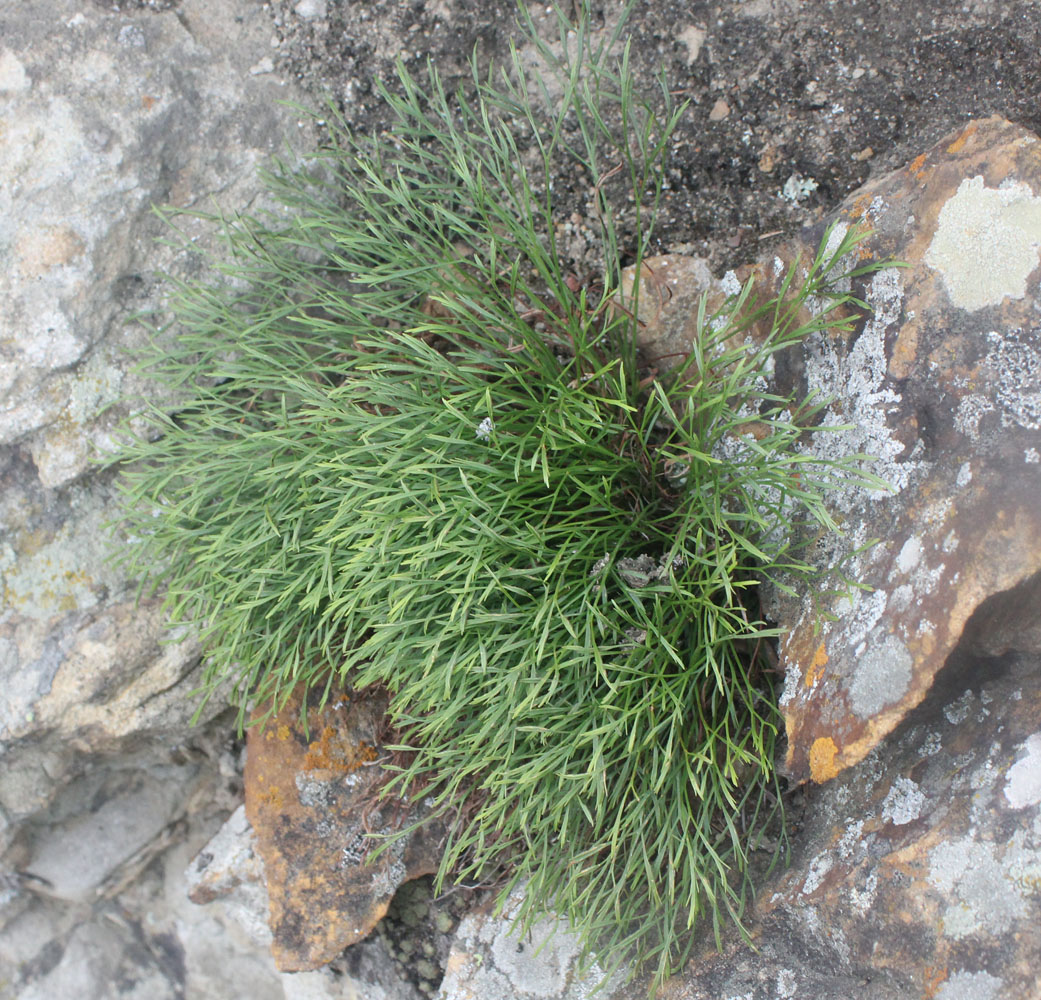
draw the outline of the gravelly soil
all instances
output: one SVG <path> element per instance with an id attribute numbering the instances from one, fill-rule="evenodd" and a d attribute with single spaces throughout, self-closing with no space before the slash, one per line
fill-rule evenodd
<path id="1" fill-rule="evenodd" d="M 627 25 L 640 86 L 653 94 L 656 74 L 663 70 L 677 98 L 691 101 L 670 155 L 668 200 L 658 227 L 660 246 L 708 256 L 715 268 L 734 266 L 757 255 L 761 248 L 824 214 L 867 179 L 900 166 L 968 119 L 996 113 L 1041 132 L 1041 5 L 1034 0 L 750 0 L 711 4 L 697 0 L 637 0 Z M 279 66 L 299 79 L 316 104 L 331 97 L 362 130 L 380 129 L 387 117 L 373 82 L 394 83 L 393 60 L 399 55 L 419 74 L 429 57 L 450 84 L 465 78 L 468 55 L 475 50 L 482 65 L 507 58 L 510 41 L 520 39 L 513 0 L 274 0 L 261 4 L 271 17 Z M 564 169 L 554 185 L 564 215 L 583 210 L 584 194 L 572 171 Z M 784 198 L 781 191 L 794 174 L 817 185 L 798 201 Z M 617 19 L 619 3 L 592 0 L 594 25 Z M 549 29 L 544 5 L 532 5 Z"/>

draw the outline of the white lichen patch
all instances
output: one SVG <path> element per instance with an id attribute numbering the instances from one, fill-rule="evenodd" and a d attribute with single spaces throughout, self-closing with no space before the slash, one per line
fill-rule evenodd
<path id="1" fill-rule="evenodd" d="M 1039 263 L 1038 251 L 1041 246 L 1041 198 L 1036 198 L 1026 184 L 1009 180 L 997 188 L 987 188 L 981 175 L 962 181 L 954 195 L 947 200 L 940 212 L 936 231 L 924 257 L 925 263 L 939 273 L 950 301 L 957 307 L 969 311 L 1000 303 L 1007 298 L 1022 298 L 1026 293 L 1027 278 Z"/>
<path id="2" fill-rule="evenodd" d="M 849 824 L 836 845 L 836 849 L 840 857 L 846 860 L 853 858 L 859 851 L 862 845 L 864 821 L 859 820 Z"/>
<path id="3" fill-rule="evenodd" d="M 1037 813 L 1030 828 L 1016 830 L 1011 837 L 1003 860 L 1007 875 L 1010 880 L 1023 895 L 1037 897 L 1041 896 L 1041 813 Z"/>
<path id="4" fill-rule="evenodd" d="M 996 407 L 1001 417 L 1002 427 L 1018 426 L 1032 430 L 1041 429 L 1041 354 L 1036 343 L 1036 336 L 1024 335 L 1019 328 L 1002 332 L 992 331 L 987 335 L 988 349 L 984 363 L 994 374 Z"/>
<path id="5" fill-rule="evenodd" d="M 818 188 L 818 184 L 813 177 L 804 177 L 796 171 L 786 181 L 781 191 L 781 196 L 786 200 L 794 204 L 806 199 Z"/>
<path id="6" fill-rule="evenodd" d="M 900 322 L 903 303 L 902 275 L 899 269 L 889 268 L 874 274 L 866 296 L 873 313 L 846 357 L 841 356 L 832 340 L 822 334 L 809 338 L 806 344 L 806 378 L 810 392 L 833 400 L 822 423 L 836 425 L 848 425 L 848 429 L 814 437 L 813 453 L 830 460 L 857 453 L 869 454 L 877 458 L 870 469 L 898 493 L 907 487 L 918 465 L 888 424 L 888 414 L 902 399 L 887 383 L 888 362 L 885 351 L 885 332 Z M 838 509 L 849 512 L 862 503 L 889 495 L 884 491 L 865 490 L 862 486 L 835 491 L 833 502 Z"/>
<path id="7" fill-rule="evenodd" d="M 967 689 L 958 699 L 946 706 L 943 711 L 948 722 L 952 725 L 957 725 L 963 722 L 971 713 L 974 701 L 974 696 L 972 691 Z"/>
<path id="8" fill-rule="evenodd" d="M 888 706 L 897 703 L 908 690 L 912 679 L 912 657 L 906 646 L 895 635 L 887 635 L 875 641 L 869 640 L 863 653 L 858 656 L 849 690 L 851 706 L 855 714 L 863 719 L 871 718 Z"/>
<path id="9" fill-rule="evenodd" d="M 801 891 L 803 895 L 810 895 L 821 885 L 825 877 L 834 865 L 834 858 L 830 854 L 824 853 L 814 858 L 810 865 Z"/>
<path id="10" fill-rule="evenodd" d="M 942 740 L 939 732 L 930 732 L 926 737 L 920 748 L 919 752 L 923 757 L 930 756 L 935 756 L 942 748 Z"/>
<path id="11" fill-rule="evenodd" d="M 1041 455 L 1036 448 L 1029 447 L 1024 450 L 1024 461 L 1028 464 L 1041 464 Z"/>
<path id="12" fill-rule="evenodd" d="M 896 558 L 896 567 L 902 574 L 910 573 L 918 564 L 921 558 L 922 550 L 922 544 L 919 538 L 912 536 L 906 540 Z"/>
<path id="13" fill-rule="evenodd" d="M 865 915 L 873 906 L 878 887 L 878 875 L 873 872 L 865 879 L 863 889 L 855 886 L 850 889 L 850 900 L 853 910 L 861 916 Z"/>
<path id="14" fill-rule="evenodd" d="M 954 425 L 957 431 L 974 442 L 978 442 L 980 434 L 979 427 L 980 422 L 985 415 L 995 411 L 995 405 L 983 395 L 973 394 L 964 397 L 960 400 L 954 415 Z"/>
<path id="15" fill-rule="evenodd" d="M 919 818 L 925 804 L 925 797 L 919 785 L 909 778 L 897 777 L 882 803 L 882 819 L 895 825 L 905 825 Z"/>
<path id="16" fill-rule="evenodd" d="M 1026 903 L 1002 862 L 996 855 L 994 845 L 978 842 L 971 836 L 939 844 L 931 853 L 928 879 L 932 885 L 947 897 L 949 901 L 943 915 L 944 932 L 948 937 L 959 938 L 978 933 L 1001 935 L 1007 933 L 1016 921 L 1026 918 L 1029 912 Z"/>
<path id="17" fill-rule="evenodd" d="M 728 298 L 738 295 L 741 291 L 741 284 L 733 270 L 728 270 L 724 275 L 721 281 L 721 287 L 724 293 Z"/>
<path id="18" fill-rule="evenodd" d="M 1041 804 L 1041 731 L 1032 735 L 1020 745 L 1019 752 L 1025 754 L 1007 771 L 1004 793 L 1006 799 L 1011 808 L 1020 809 Z"/>
<path id="19" fill-rule="evenodd" d="M 499 916 L 477 913 L 466 916 L 458 926 L 439 996 L 457 998 L 478 996 L 482 1000 L 510 1000 L 519 996 L 552 1000 L 588 1000 L 598 995 L 610 996 L 625 978 L 625 967 L 605 978 L 604 968 L 595 960 L 579 974 L 580 938 L 570 927 L 551 913 L 536 921 L 527 933 L 519 934 L 517 920 L 523 899 L 523 888 L 517 888 L 509 895 Z"/>
<path id="20" fill-rule="evenodd" d="M 1004 984 L 1003 980 L 995 977 L 984 971 L 971 972 L 960 971 L 950 975 L 936 995 L 936 1000 L 996 1000 Z"/>
<path id="21" fill-rule="evenodd" d="M 783 968 L 778 971 L 776 982 L 776 995 L 779 1000 L 790 1000 L 796 996 L 797 986 L 797 979 L 792 969 Z"/>

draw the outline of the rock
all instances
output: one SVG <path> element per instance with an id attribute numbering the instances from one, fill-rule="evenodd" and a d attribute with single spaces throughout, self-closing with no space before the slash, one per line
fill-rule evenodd
<path id="1" fill-rule="evenodd" d="M 190 899 L 201 907 L 200 913 L 213 914 L 200 920 L 205 927 L 217 923 L 226 933 L 230 925 L 244 930 L 249 940 L 262 947 L 273 970 L 270 954 L 272 935 L 269 926 L 269 903 L 263 865 L 256 851 L 256 837 L 242 807 L 238 807 L 183 872 Z M 410 938 L 418 938 L 423 930 L 415 925 L 404 929 L 394 918 L 403 905 L 399 895 L 419 883 L 411 882 L 402 887 L 379 926 L 379 933 L 355 944 L 321 968 L 304 972 L 284 972 L 277 975 L 286 1000 L 320 1000 L 349 997 L 367 1000 L 422 1000 L 425 995 L 417 992 L 408 979 L 413 962 L 404 967 L 392 952 L 413 944 Z M 455 928 L 456 920 L 449 918 L 449 926 L 439 931 L 442 938 Z M 442 973 L 438 966 L 435 987 Z M 436 916 L 449 916 L 444 911 L 438 910 Z M 196 922 L 186 920 L 186 930 Z M 440 947 L 447 955 L 447 941 Z M 398 948 L 390 941 L 398 938 Z"/>
<path id="2" fill-rule="evenodd" d="M 477 912 L 465 918 L 458 927 L 454 944 L 448 958 L 438 1000 L 512 1000 L 531 997 L 543 1000 L 583 1000 L 599 987 L 597 995 L 607 1000 L 621 996 L 623 975 L 616 974 L 605 981 L 604 970 L 595 963 L 582 972 L 578 967 L 581 952 L 578 937 L 550 914 L 537 921 L 526 935 L 520 935 L 515 920 L 522 900 L 521 889 L 512 894 L 499 917 L 487 912 Z"/>
<path id="3" fill-rule="evenodd" d="M 327 11 L 326 0 L 298 0 L 294 7 L 295 13 L 301 18 L 305 20 L 317 19 L 326 17 Z"/>
<path id="4" fill-rule="evenodd" d="M 970 616 L 989 596 L 1009 592 L 990 612 L 1006 623 L 1003 636 L 990 630 L 990 640 L 1012 648 L 1038 648 L 1022 629 L 1032 625 L 1040 584 L 1014 589 L 1041 571 L 1041 470 L 1031 459 L 1041 442 L 1041 335 L 1035 321 L 1041 242 L 1041 201 L 1029 195 L 1030 185 L 1041 190 L 1041 143 L 1032 135 L 997 118 L 968 125 L 899 171 L 865 188 L 840 209 L 840 218 L 866 222 L 876 233 L 863 252 L 905 260 L 909 267 L 876 273 L 864 294 L 874 314 L 845 344 L 818 338 L 804 350 L 805 385 L 835 398 L 824 422 L 855 425 L 823 443 L 831 453 L 864 451 L 879 457 L 872 469 L 894 489 L 890 496 L 861 489 L 836 497 L 836 509 L 849 529 L 853 549 L 872 537 L 883 540 L 864 554 L 852 556 L 845 571 L 868 589 L 831 606 L 837 620 L 820 623 L 807 600 L 781 618 L 791 629 L 781 648 L 788 670 L 784 704 L 789 746 L 786 766 L 795 780 L 825 780 L 863 757 L 923 698 L 960 639 Z"/>
<path id="5" fill-rule="evenodd" d="M 176 255 L 153 244 L 161 229 L 150 213 L 154 203 L 203 208 L 212 192 L 220 191 L 223 204 L 239 207 L 256 190 L 255 168 L 284 142 L 291 118 L 276 102 L 286 96 L 274 82 L 249 77 L 248 70 L 263 54 L 262 26 L 234 0 L 214 4 L 188 0 L 172 10 L 129 16 L 66 0 L 41 8 L 27 7 L 5 21 L 1 102 L 5 128 L 0 141 L 0 294 L 8 305 L 0 319 L 0 396 L 0 445 L 22 443 L 29 449 L 43 485 L 55 489 L 82 474 L 94 453 L 109 449 L 111 429 L 121 410 L 101 411 L 139 384 L 119 350 L 130 314 L 155 306 L 154 269 L 172 263 Z"/>
<path id="6" fill-rule="evenodd" d="M 858 251 L 865 257 L 902 259 L 909 266 L 878 271 L 861 293 L 873 312 L 847 338 L 817 336 L 801 345 L 779 369 L 778 389 L 833 398 L 823 423 L 852 425 L 848 431 L 818 436 L 813 447 L 824 458 L 864 452 L 877 458 L 870 468 L 893 490 L 839 490 L 831 506 L 848 536 L 810 538 L 822 553 L 865 589 L 819 608 L 817 595 L 775 602 L 772 614 L 788 632 L 781 649 L 788 672 L 783 702 L 788 741 L 786 771 L 796 781 L 829 779 L 863 758 L 922 699 L 960 639 L 970 616 L 991 595 L 1007 593 L 988 613 L 1004 624 L 987 640 L 1007 648 L 1039 648 L 1036 609 L 1041 565 L 1041 336 L 1034 318 L 1041 259 L 1041 197 L 1041 144 L 1034 135 L 994 117 L 968 126 L 896 172 L 851 195 L 836 214 L 842 225 L 865 224 L 875 233 Z M 699 261 L 666 258 L 647 261 L 640 294 L 641 344 L 647 357 L 670 358 L 691 335 L 692 299 L 705 290 Z M 749 272 L 731 273 L 710 286 L 710 310 L 752 273 L 764 298 L 796 257 L 813 258 L 825 229 L 823 223 Z M 875 537 L 882 541 L 862 552 L 856 550 Z M 699 276 L 681 291 L 687 271 Z"/>
<path id="7" fill-rule="evenodd" d="M 112 426 L 127 410 L 110 404 L 144 385 L 131 371 L 143 334 L 127 322 L 133 313 L 160 309 L 156 268 L 186 277 L 201 274 L 201 257 L 155 243 L 164 228 L 150 212 L 153 204 L 236 209 L 256 195 L 256 165 L 298 131 L 294 117 L 276 102 L 287 94 L 278 81 L 249 78 L 248 69 L 266 54 L 267 36 L 241 0 L 189 1 L 122 13 L 66 0 L 46 6 L 22 5 L 5 19 L 0 58 L 0 292 L 7 306 L 0 317 L 0 562 L 5 601 L 0 616 L 0 805 L 11 819 L 44 807 L 55 789 L 75 774 L 84 754 L 113 752 L 129 737 L 185 731 L 193 713 L 199 650 L 191 640 L 166 644 L 162 613 L 153 601 L 138 606 L 124 572 L 106 562 L 112 543 L 104 526 L 116 513 L 110 475 L 85 475 L 91 456 L 110 446 Z M 185 220 L 186 237 L 209 247 L 210 231 L 198 220 Z"/>
<path id="8" fill-rule="evenodd" d="M 184 870 L 191 857 L 214 833 L 219 820 L 210 810 L 223 798 L 211 789 L 197 799 L 203 810 L 188 814 L 176 827 L 177 837 L 115 897 L 98 899 L 89 905 L 74 905 L 24 893 L 14 905 L 0 910 L 0 966 L 4 980 L 3 995 L 58 1000 L 79 996 L 108 1000 L 128 996 L 144 1000 L 174 1000 L 188 996 L 196 1000 L 226 1000 L 230 997 L 249 996 L 264 1000 L 283 1000 L 283 990 L 266 945 L 258 947 L 217 901 L 203 908 L 189 902 L 184 891 Z"/>
<path id="9" fill-rule="evenodd" d="M 707 31 L 702 27 L 692 24 L 687 26 L 677 34 L 677 40 L 685 46 L 687 51 L 685 61 L 688 67 L 692 66 L 697 60 L 707 35 Z"/>
<path id="10" fill-rule="evenodd" d="M 1037 653 L 981 658 L 968 642 L 960 647 L 928 697 L 881 746 L 825 787 L 809 786 L 795 818 L 798 830 L 791 868 L 761 887 L 752 936 L 757 952 L 735 947 L 722 956 L 703 956 L 667 993 L 674 1000 L 706 1000 L 736 995 L 893 998 L 1038 997 L 1041 983 L 1041 781 L 1041 657 Z M 793 988 L 789 993 L 766 991 L 783 980 Z"/>
<path id="11" fill-rule="evenodd" d="M 187 769 L 171 769 L 163 776 L 137 772 L 110 775 L 105 787 L 93 788 L 91 797 L 101 805 L 71 816 L 63 822 L 49 824 L 33 838 L 31 859 L 22 871 L 41 892 L 66 900 L 84 902 L 94 899 L 100 886 L 122 865 L 154 841 L 179 812 L 188 783 Z"/>
<path id="12" fill-rule="evenodd" d="M 239 805 L 217 833 L 194 858 L 184 873 L 188 899 L 200 905 L 219 899 L 223 902 L 223 911 L 233 917 L 254 942 L 267 948 L 272 943 L 268 919 L 269 902 L 264 877 L 263 864 L 256 850 L 256 838 L 246 817 L 244 805 Z"/>
<path id="13" fill-rule="evenodd" d="M 715 102 L 708 115 L 710 121 L 716 122 L 725 119 L 730 113 L 730 107 L 724 98 L 718 98 Z"/>
<path id="14" fill-rule="evenodd" d="M 47 974 L 29 984 L 18 996 L 18 1000 L 53 1000 L 57 998 L 90 997 L 100 1000 L 114 1000 L 118 997 L 128 1000 L 174 1000 L 178 996 L 169 983 L 156 969 L 149 969 L 147 975 L 124 982 L 127 988 L 117 991 L 115 984 L 120 981 L 120 974 L 126 972 L 124 947 L 117 929 L 100 923 L 83 924 L 73 930 L 56 966 Z"/>
<path id="15" fill-rule="evenodd" d="M 218 696 L 192 731 L 200 651 L 189 635 L 168 635 L 156 601 L 136 602 L 133 582 L 107 560 L 110 544 L 105 525 L 116 513 L 111 475 L 90 469 L 91 457 L 110 447 L 112 428 L 127 410 L 112 401 L 138 392 L 143 384 L 133 372 L 144 333 L 127 322 L 137 312 L 162 315 L 157 269 L 189 279 L 204 274 L 202 255 L 156 244 L 165 227 L 152 215 L 152 204 L 234 211 L 257 196 L 256 166 L 272 151 L 306 133 L 277 99 L 293 96 L 276 77 L 248 75 L 270 52 L 263 22 L 244 0 L 162 0 L 120 5 L 56 0 L 48 5 L 20 4 L 4 10 L 0 55 L 0 321 L 0 696 L 0 993 L 29 997 L 185 997 L 214 1000 L 240 995 L 282 1000 L 283 990 L 270 958 L 229 919 L 206 916 L 184 898 L 182 861 L 173 893 L 159 873 L 224 804 L 228 776 L 219 764 L 227 726 L 216 741 L 205 724 L 223 708 Z M 210 226 L 185 219 L 186 237 L 203 252 L 213 244 Z"/>
<path id="16" fill-rule="evenodd" d="M 674 367 L 690 354 L 695 333 L 699 302 L 703 294 L 715 292 L 718 297 L 718 285 L 713 278 L 706 261 L 700 258 L 675 255 L 661 255 L 645 259 L 642 263 L 638 295 L 638 311 L 637 342 L 648 364 L 663 369 Z M 630 267 L 623 272 L 620 298 L 626 306 L 632 301 L 635 269 Z"/>
<path id="17" fill-rule="evenodd" d="M 381 767 L 376 763 L 387 698 L 378 694 L 339 697 L 321 710 L 308 709 L 306 731 L 301 716 L 301 695 L 298 691 L 264 726 L 254 725 L 249 731 L 246 773 L 246 813 L 256 833 L 257 850 L 263 860 L 269 897 L 273 955 L 280 971 L 310 971 L 330 961 L 346 947 L 365 938 L 387 911 L 394 893 L 403 882 L 437 871 L 440 861 L 439 844 L 445 831 L 440 821 L 431 821 L 409 837 L 400 839 L 370 862 L 367 855 L 378 842 L 369 835 L 386 835 L 420 818 L 400 800 L 378 801 Z"/>

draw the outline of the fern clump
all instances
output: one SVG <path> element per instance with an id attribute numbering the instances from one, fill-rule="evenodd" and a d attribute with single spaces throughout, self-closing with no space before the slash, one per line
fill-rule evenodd
<path id="1" fill-rule="evenodd" d="M 564 96 L 547 104 L 517 55 L 500 79 L 473 78 L 467 94 L 446 95 L 433 71 L 423 89 L 402 67 L 390 131 L 370 139 L 331 119 L 328 144 L 302 170 L 283 167 L 267 179 L 280 211 L 225 222 L 224 282 L 178 289 L 176 339 L 164 338 L 150 368 L 188 399 L 177 413 L 152 412 L 150 429 L 121 454 L 133 566 L 165 592 L 172 618 L 202 631 L 210 690 L 232 679 L 241 722 L 252 705 L 278 706 L 302 683 L 313 705 L 339 689 L 380 685 L 391 691 L 391 722 L 398 735 L 388 789 L 422 796 L 452 821 L 440 876 L 502 876 L 503 896 L 523 881 L 527 918 L 549 907 L 567 916 L 602 957 L 650 961 L 659 980 L 689 953 L 695 920 L 740 918 L 750 854 L 777 818 L 779 795 L 774 767 L 778 715 L 768 654 L 775 631 L 761 616 L 755 590 L 764 580 L 789 588 L 816 575 L 786 529 L 796 518 L 832 530 L 824 502 L 834 485 L 864 478 L 858 457 L 825 465 L 806 448 L 822 403 L 771 395 L 767 376 L 777 351 L 842 321 L 851 233 L 807 265 L 797 289 L 793 267 L 778 298 L 757 307 L 748 288 L 714 315 L 699 315 L 692 357 L 666 376 L 642 365 L 634 346 L 638 302 L 618 296 L 623 258 L 640 263 L 649 245 L 675 109 L 658 116 L 632 92 L 627 50 L 561 18 L 561 46 L 538 44 Z M 604 269 L 595 286 L 574 280 L 556 244 L 552 176 L 563 158 L 584 176 L 601 229 Z M 624 246 L 611 212 L 621 183 L 630 193 L 635 237 Z M 768 339 L 745 343 L 744 331 L 765 318 L 772 327 Z M 816 316 L 800 324 L 800 305 L 813 296 Z"/>

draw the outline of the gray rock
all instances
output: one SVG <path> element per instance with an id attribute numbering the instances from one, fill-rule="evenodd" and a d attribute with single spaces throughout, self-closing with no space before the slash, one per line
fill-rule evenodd
<path id="1" fill-rule="evenodd" d="M 792 866 L 762 885 L 750 925 L 755 950 L 733 945 L 722 956 L 702 955 L 673 983 L 672 1000 L 713 1000 L 721 996 L 746 996 L 758 1000 L 783 996 L 904 998 L 909 997 L 1036 997 L 1041 963 L 1041 894 L 1037 891 L 1041 874 L 1041 739 L 1041 660 L 1037 653 L 1008 652 L 1000 657 L 979 657 L 967 641 L 957 651 L 931 694 L 884 743 L 857 765 L 822 787 L 809 787 L 795 804 Z M 793 987 L 789 995 L 773 988 L 783 981 Z"/>
<path id="2" fill-rule="evenodd" d="M 265 55 L 266 36 L 253 7 L 239 0 L 184 0 L 175 11 L 123 13 L 67 0 L 23 5 L 5 19 L 0 101 L 5 127 L 0 139 L 0 295 L 7 304 L 0 321 L 0 445 L 20 443 L 29 449 L 43 486 L 57 488 L 84 473 L 92 455 L 111 447 L 111 430 L 120 410 L 100 412 L 136 386 L 120 346 L 137 336 L 122 329 L 130 314 L 156 305 L 155 269 L 174 263 L 174 253 L 154 246 L 160 227 L 150 213 L 154 203 L 207 209 L 217 192 L 220 205 L 240 207 L 256 192 L 256 166 L 297 130 L 289 113 L 277 103 L 287 95 L 272 77 L 251 77 L 247 70 Z"/>
<path id="3" fill-rule="evenodd" d="M 182 804 L 187 775 L 181 770 L 166 774 L 165 781 L 143 772 L 112 776 L 118 780 L 107 783 L 124 786 L 113 794 L 106 788 L 99 789 L 100 805 L 40 830 L 33 839 L 31 859 L 23 871 L 40 891 L 61 899 L 80 902 L 92 901 L 100 887 L 118 868 L 151 843 L 173 819 Z"/>
<path id="4" fill-rule="evenodd" d="M 621 973 L 606 980 L 603 970 L 595 964 L 583 973 L 577 968 L 581 952 L 578 937 L 551 915 L 541 918 L 526 935 L 519 935 L 516 917 L 523 897 L 518 889 L 513 895 L 500 916 L 479 912 L 464 918 L 457 929 L 455 942 L 446 962 L 445 973 L 438 996 L 439 1000 L 513 1000 L 530 997 L 542 1000 L 583 1000 L 599 987 L 597 995 L 609 1000 L 624 990 Z"/>
<path id="5" fill-rule="evenodd" d="M 199 906 L 221 899 L 225 913 L 233 917 L 253 941 L 266 948 L 270 946 L 272 938 L 268 920 L 268 897 L 262 860 L 256 850 L 256 836 L 246 817 L 244 805 L 239 805 L 217 833 L 194 858 L 185 871 L 185 880 L 188 898 Z"/>
<path id="6" fill-rule="evenodd" d="M 145 332 L 128 322 L 133 313 L 161 314 L 157 269 L 190 279 L 202 271 L 202 256 L 156 243 L 165 228 L 151 212 L 153 203 L 205 210 L 232 210 L 250 202 L 258 193 L 257 166 L 274 150 L 306 132 L 278 99 L 292 96 L 277 76 L 248 74 L 271 50 L 263 22 L 247 0 L 145 4 L 124 10 L 58 0 L 49 4 L 22 4 L 5 11 L 0 69 L 0 296 L 6 304 L 0 319 L 0 582 L 5 596 L 0 616 L 0 809 L 10 819 L 43 809 L 56 789 L 77 772 L 81 754 L 114 752 L 129 738 L 185 731 L 193 713 L 199 651 L 193 641 L 167 642 L 160 608 L 151 600 L 139 605 L 123 571 L 105 561 L 114 545 L 104 526 L 116 513 L 111 477 L 87 473 L 90 458 L 111 447 L 114 425 L 142 384 L 130 369 Z M 209 226 L 189 218 L 183 235 L 202 251 L 209 247 Z M 218 697 L 206 718 L 222 707 Z"/>

